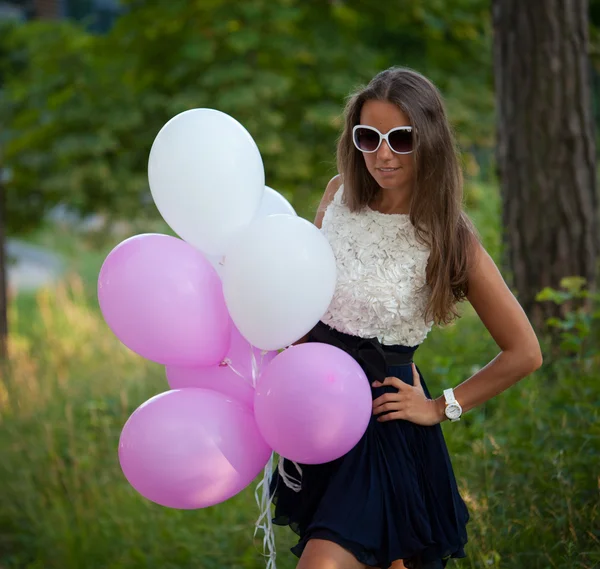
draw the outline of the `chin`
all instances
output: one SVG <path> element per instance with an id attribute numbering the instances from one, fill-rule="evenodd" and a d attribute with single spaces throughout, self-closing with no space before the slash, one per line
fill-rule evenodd
<path id="1" fill-rule="evenodd" d="M 388 178 L 382 178 L 378 176 L 375 179 L 380 187 L 387 190 L 400 190 L 407 185 L 407 181 L 400 177 L 396 177 L 392 179 Z"/>

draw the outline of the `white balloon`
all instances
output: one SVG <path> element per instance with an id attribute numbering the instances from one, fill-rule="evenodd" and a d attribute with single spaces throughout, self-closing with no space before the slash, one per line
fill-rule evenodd
<path id="1" fill-rule="evenodd" d="M 266 185 L 259 209 L 254 219 L 265 217 L 268 215 L 284 213 L 296 216 L 297 214 L 293 207 L 283 195 Z"/>
<path id="2" fill-rule="evenodd" d="M 224 253 L 227 242 L 234 234 L 248 225 L 257 213 L 264 191 L 265 178 L 263 163 L 259 150 L 248 131 L 237 121 L 225 113 L 212 109 L 193 109 L 176 115 L 162 127 L 153 143 L 149 157 L 148 170 L 150 189 L 157 208 L 170 227 L 183 239 L 205 253 L 216 255 Z"/>
<path id="3" fill-rule="evenodd" d="M 275 214 L 256 220 L 247 228 L 235 237 L 226 253 L 222 276 L 224 295 L 232 319 L 243 336 L 253 345 L 264 350 L 275 350 L 289 346 L 309 332 L 325 313 L 332 299 L 336 282 L 336 267 L 334 255 L 328 241 L 314 225 L 302 218 L 286 214 Z"/>
<path id="4" fill-rule="evenodd" d="M 259 209 L 254 219 L 259 219 L 269 215 L 285 213 L 295 216 L 297 215 L 293 207 L 283 195 L 268 186 L 265 186 L 263 195 Z M 222 254 L 217 255 L 205 254 L 205 255 L 220 276 L 223 272 L 224 258 Z"/>

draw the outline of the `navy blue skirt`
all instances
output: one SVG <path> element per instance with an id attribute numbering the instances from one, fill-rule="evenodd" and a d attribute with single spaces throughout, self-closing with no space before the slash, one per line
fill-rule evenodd
<path id="1" fill-rule="evenodd" d="M 464 546 L 467 541 L 466 525 L 469 518 L 468 510 L 459 493 L 440 425 L 422 426 L 401 419 L 380 423 L 373 416 L 364 435 L 351 451 L 337 460 L 320 465 L 302 465 L 301 489 L 298 493 L 287 487 L 276 472 L 271 481 L 271 490 L 275 507 L 274 524 L 289 525 L 301 538 L 291 551 L 299 557 L 311 537 L 333 541 L 350 552 L 362 563 L 370 567 L 389 568 L 393 561 L 402 559 L 409 569 L 435 569 L 444 567 L 449 558 L 465 557 Z M 320 322 L 309 336 L 309 340 L 333 344 L 353 355 L 365 370 L 370 382 L 388 375 L 397 377 L 408 384 L 413 384 L 411 362 L 416 347 L 383 346 L 376 340 L 366 340 L 338 332 Z M 284 461 L 284 469 L 291 477 L 298 478 L 297 469 L 288 461 Z M 373 399 L 395 388 L 387 386 L 372 389 Z M 422 377 L 424 392 L 431 397 Z"/>

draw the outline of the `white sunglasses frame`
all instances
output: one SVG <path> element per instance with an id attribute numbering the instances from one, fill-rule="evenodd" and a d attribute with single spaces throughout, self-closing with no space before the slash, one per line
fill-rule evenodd
<path id="1" fill-rule="evenodd" d="M 353 127 L 352 136 L 353 144 L 360 152 L 367 153 L 374 153 L 378 151 L 383 140 L 387 141 L 388 146 L 395 154 L 404 155 L 410 154 L 414 152 L 414 139 L 413 142 L 413 148 L 407 152 L 399 152 L 393 149 L 388 138 L 392 133 L 398 131 L 413 132 L 413 126 L 401 126 L 392 129 L 385 134 L 381 133 L 377 128 L 370 126 L 358 124 Z M 379 142 L 376 148 L 371 151 L 363 150 L 357 146 L 355 134 L 358 128 L 375 131 L 379 136 Z"/>

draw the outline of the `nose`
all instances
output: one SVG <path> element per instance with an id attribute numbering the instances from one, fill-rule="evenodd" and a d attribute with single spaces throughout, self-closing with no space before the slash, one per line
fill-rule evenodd
<path id="1" fill-rule="evenodd" d="M 393 157 L 393 153 L 388 144 L 386 140 L 382 140 L 380 147 L 377 152 L 377 155 L 380 160 L 385 161 L 389 160 Z"/>

